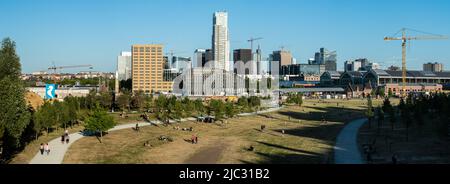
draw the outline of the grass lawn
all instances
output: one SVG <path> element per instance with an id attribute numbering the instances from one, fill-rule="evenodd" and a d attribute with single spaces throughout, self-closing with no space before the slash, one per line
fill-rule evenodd
<path id="1" fill-rule="evenodd" d="M 279 111 L 260 115 L 228 119 L 224 124 L 210 124 L 191 122 L 184 122 L 165 127 L 161 126 L 154 126 L 142 127 L 140 133 L 130 129 L 111 132 L 103 138 L 103 143 L 99 143 L 96 137 L 86 137 L 74 143 L 65 155 L 64 163 L 332 163 L 333 146 L 337 135 L 346 122 L 359 117 L 364 117 L 363 112 L 366 106 L 366 100 L 305 100 L 303 107 L 289 106 Z M 161 141 L 157 139 L 161 135 L 166 135 L 173 138 L 174 142 Z M 188 143 L 193 134 L 197 134 L 199 138 L 199 144 Z M 193 127 L 194 132 L 175 130 L 174 125 L 183 128 Z M 374 106 L 381 104 L 382 100 L 373 100 Z M 260 125 L 265 125 L 266 129 L 261 132 Z M 146 141 L 150 143 L 152 147 L 144 146 Z M 247 149 L 251 146 L 255 147 L 252 152 Z M 321 122 L 322 117 L 327 122 Z"/>

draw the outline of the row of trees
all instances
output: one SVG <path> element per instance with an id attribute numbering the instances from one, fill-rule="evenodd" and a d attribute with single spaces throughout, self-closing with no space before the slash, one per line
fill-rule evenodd
<path id="1" fill-rule="evenodd" d="M 434 93 L 430 95 L 421 94 L 421 93 L 419 94 L 410 94 L 405 98 L 401 98 L 397 107 L 392 106 L 389 98 L 385 98 L 382 106 L 375 109 L 372 106 L 370 96 L 368 99 L 368 107 L 366 113 L 369 123 L 371 122 L 375 115 L 378 117 L 378 133 L 387 115 L 392 131 L 394 130 L 396 121 L 400 118 L 400 122 L 406 127 L 406 139 L 409 140 L 409 129 L 415 124 L 420 129 L 426 122 L 435 124 L 435 132 L 441 135 L 449 136 L 450 120 L 448 115 L 450 112 L 450 95 L 443 93 Z"/>

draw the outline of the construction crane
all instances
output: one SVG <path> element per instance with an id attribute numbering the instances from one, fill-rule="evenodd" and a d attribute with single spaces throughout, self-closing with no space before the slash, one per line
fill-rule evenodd
<path id="1" fill-rule="evenodd" d="M 447 39 L 447 37 L 446 36 L 429 33 L 412 29 L 404 28 L 403 28 L 397 32 L 394 36 L 390 37 L 384 37 L 385 42 L 386 41 L 397 40 L 401 40 L 402 42 L 402 94 L 401 92 L 402 98 L 406 96 L 406 68 L 406 43 L 412 40 L 432 40 Z M 414 36 L 416 37 L 407 36 L 406 32 L 409 31 L 419 32 L 423 34 L 427 34 L 428 35 L 420 36 Z M 401 37 L 396 36 L 401 32 L 402 33 Z"/>
<path id="2" fill-rule="evenodd" d="M 91 69 L 93 68 L 92 65 L 74 65 L 72 66 L 53 66 L 48 68 L 48 70 L 53 70 L 53 73 L 56 74 L 57 69 L 60 69 L 73 68 L 90 67 L 88 68 Z"/>
<path id="3" fill-rule="evenodd" d="M 90 65 L 80 65 L 64 66 L 55 66 L 55 65 L 51 67 L 48 68 L 48 70 L 53 70 L 53 72 L 52 77 L 54 82 L 56 82 L 56 78 L 57 70 L 59 70 L 69 68 L 76 68 L 89 67 L 89 69 L 93 69 L 93 66 L 89 64 Z"/>
<path id="4" fill-rule="evenodd" d="M 254 38 L 252 37 L 248 40 L 246 41 L 250 42 L 251 46 L 251 51 L 253 54 L 253 43 L 254 41 L 264 39 L 262 37 Z"/>

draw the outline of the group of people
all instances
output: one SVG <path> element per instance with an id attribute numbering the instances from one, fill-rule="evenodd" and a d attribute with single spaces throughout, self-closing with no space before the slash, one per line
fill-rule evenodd
<path id="1" fill-rule="evenodd" d="M 50 149 L 48 143 L 45 144 L 45 146 L 42 142 L 40 145 L 40 151 L 41 155 L 44 155 L 45 152 L 48 156 L 50 152 Z"/>
<path id="2" fill-rule="evenodd" d="M 65 141 L 68 145 L 69 141 L 69 137 L 68 130 L 65 130 L 64 134 L 61 136 L 61 142 L 63 145 Z"/>
<path id="3" fill-rule="evenodd" d="M 196 135 L 192 135 L 191 139 L 191 143 L 193 144 L 197 144 L 198 142 L 198 136 Z"/>

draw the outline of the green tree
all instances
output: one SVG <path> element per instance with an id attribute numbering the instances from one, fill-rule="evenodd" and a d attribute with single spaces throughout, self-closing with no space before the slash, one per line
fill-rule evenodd
<path id="1" fill-rule="evenodd" d="M 113 117 L 109 116 L 106 112 L 98 108 L 95 108 L 92 113 L 86 118 L 85 127 L 87 130 L 94 131 L 98 132 L 100 135 L 100 144 L 102 141 L 103 133 L 112 128 L 116 125 L 116 123 Z"/>
<path id="2" fill-rule="evenodd" d="M 117 102 L 119 106 L 123 111 L 128 110 L 129 110 L 130 106 L 130 103 L 131 99 L 129 91 L 123 91 L 121 95 L 118 97 Z"/>
<path id="3" fill-rule="evenodd" d="M 168 108 L 168 100 L 165 95 L 159 95 L 157 99 L 155 101 L 155 113 L 158 119 L 164 122 L 168 119 L 168 115 L 169 115 L 167 108 Z"/>
<path id="4" fill-rule="evenodd" d="M 234 103 L 228 102 L 225 105 L 225 115 L 229 118 L 233 118 L 237 113 L 233 104 Z"/>
<path id="5" fill-rule="evenodd" d="M 377 109 L 376 113 L 377 111 L 378 121 L 378 126 L 377 133 L 379 133 L 385 118 L 383 109 L 382 109 L 379 105 Z"/>
<path id="6" fill-rule="evenodd" d="M 181 102 L 182 101 L 176 100 L 173 108 L 172 118 L 178 120 L 180 120 L 182 118 L 183 114 L 183 106 Z"/>
<path id="7" fill-rule="evenodd" d="M 111 93 L 106 91 L 104 92 L 100 92 L 100 93 L 97 97 L 97 102 L 99 102 L 101 104 L 102 108 L 109 109 L 111 109 L 113 101 L 113 97 Z"/>
<path id="8" fill-rule="evenodd" d="M 366 117 L 368 118 L 369 128 L 371 128 L 372 118 L 373 120 L 374 114 L 372 102 L 372 99 L 370 95 L 367 98 L 367 109 L 365 113 Z"/>
<path id="9" fill-rule="evenodd" d="M 146 101 L 145 100 L 145 95 L 143 91 L 139 90 L 139 91 L 134 92 L 134 94 L 131 99 L 131 103 L 133 108 L 139 110 L 137 111 L 142 112 L 145 106 Z"/>
<path id="10" fill-rule="evenodd" d="M 203 101 L 200 99 L 196 99 L 194 102 L 195 111 L 197 112 L 197 115 L 203 114 L 205 110 L 205 108 L 203 104 Z"/>
<path id="11" fill-rule="evenodd" d="M 224 103 L 220 100 L 211 100 L 209 104 L 209 113 L 207 114 L 214 114 L 216 120 L 220 120 L 223 119 L 224 116 L 224 112 L 225 108 Z"/>
<path id="12" fill-rule="evenodd" d="M 21 66 L 19 57 L 16 53 L 15 42 L 8 38 L 7 38 L 2 41 L 2 45 L 0 51 L 0 124 L 0 143 L 4 153 L 8 155 L 21 146 L 20 138 L 21 138 L 23 132 L 30 122 L 31 115 L 28 110 L 24 97 L 25 90 L 23 86 L 23 83 L 20 78 L 21 70 Z"/>

